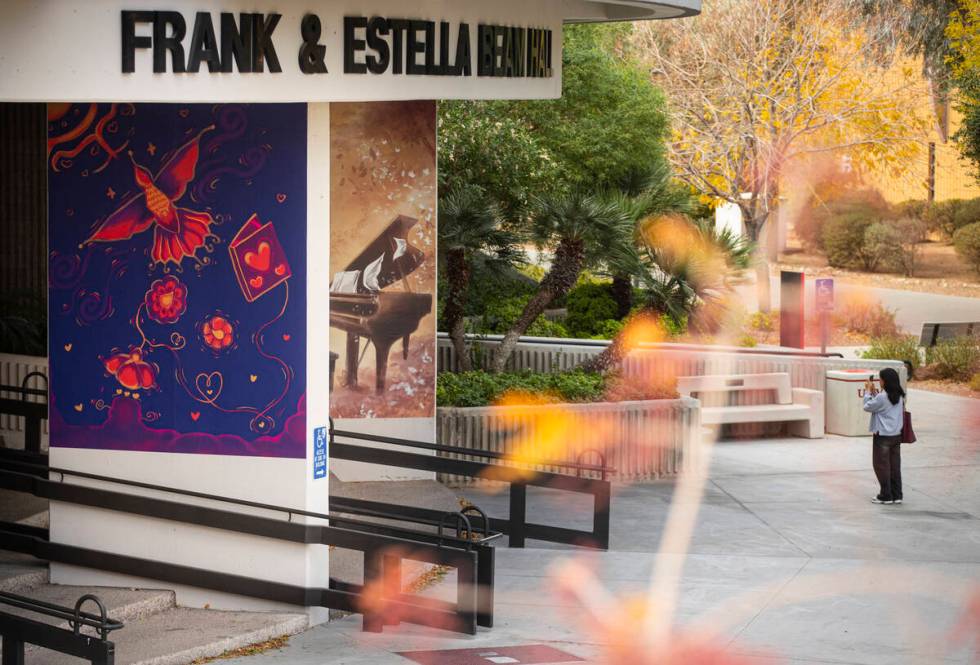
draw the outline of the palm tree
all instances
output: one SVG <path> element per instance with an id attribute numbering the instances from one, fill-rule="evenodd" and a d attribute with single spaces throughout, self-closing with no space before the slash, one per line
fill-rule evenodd
<path id="1" fill-rule="evenodd" d="M 448 288 L 443 318 L 455 350 L 461 371 L 468 371 L 473 367 L 465 346 L 465 322 L 466 298 L 471 277 L 474 259 L 479 255 L 491 270 L 513 265 L 524 260 L 519 235 L 501 227 L 502 216 L 498 205 L 488 199 L 483 189 L 475 185 L 456 186 L 439 201 L 438 249 L 441 264 L 445 266 Z"/>
<path id="2" fill-rule="evenodd" d="M 728 287 L 728 276 L 749 267 L 755 249 L 752 243 L 726 230 L 717 232 L 710 220 L 691 220 L 678 214 L 646 217 L 637 227 L 639 240 L 638 262 L 642 267 L 639 273 L 647 294 L 647 301 L 631 322 L 603 352 L 583 364 L 584 371 L 603 372 L 619 365 L 622 360 L 641 339 L 629 329 L 644 320 L 656 322 L 664 313 L 678 321 L 696 312 L 716 312 Z"/>
<path id="3" fill-rule="evenodd" d="M 555 193 L 535 201 L 532 222 L 533 238 L 540 246 L 554 248 L 552 261 L 536 292 L 524 308 L 521 314 L 504 336 L 491 369 L 496 373 L 503 370 L 519 339 L 551 303 L 567 294 L 586 266 L 599 264 L 605 257 L 621 255 L 626 256 L 631 252 L 634 225 L 631 216 L 616 197 L 577 190 L 569 193 Z"/>
<path id="4" fill-rule="evenodd" d="M 664 162 L 659 162 L 646 171 L 632 170 L 620 184 L 618 192 L 611 195 L 619 199 L 619 203 L 629 214 L 638 228 L 641 220 L 658 215 L 670 213 L 687 213 L 691 208 L 691 194 L 683 186 L 679 186 L 671 180 L 670 167 Z M 606 266 L 612 278 L 611 294 L 617 304 L 617 317 L 621 319 L 626 317 L 632 309 L 633 303 L 632 277 L 639 274 L 636 269 L 636 254 L 622 257 L 625 261 L 618 261 L 619 257 L 612 256 L 607 259 Z M 641 240 L 637 234 L 637 241 Z"/>

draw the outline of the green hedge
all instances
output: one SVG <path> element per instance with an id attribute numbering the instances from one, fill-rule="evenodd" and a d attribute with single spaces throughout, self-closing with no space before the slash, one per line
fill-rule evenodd
<path id="1" fill-rule="evenodd" d="M 577 371 L 557 373 L 535 373 L 529 372 L 490 374 L 481 370 L 462 373 L 442 373 L 437 377 L 437 406 L 473 407 L 490 405 L 498 401 L 507 393 L 525 393 L 560 402 L 581 402 L 600 401 L 605 387 L 605 380 L 602 375 Z"/>
<path id="2" fill-rule="evenodd" d="M 474 371 L 462 373 L 440 373 L 437 380 L 437 404 L 441 407 L 476 407 L 493 405 L 507 395 L 510 403 L 566 402 L 578 403 L 637 400 L 672 399 L 677 397 L 675 382 L 659 384 L 644 380 L 612 374 L 605 375 L 577 370 L 555 373 L 534 373 L 530 371 L 492 374 L 482 371 Z"/>

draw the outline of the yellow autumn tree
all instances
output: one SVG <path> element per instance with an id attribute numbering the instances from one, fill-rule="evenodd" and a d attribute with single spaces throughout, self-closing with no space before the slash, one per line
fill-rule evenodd
<path id="1" fill-rule="evenodd" d="M 653 81 L 666 92 L 673 134 L 670 157 L 680 177 L 703 194 L 733 203 L 740 207 L 749 237 L 757 242 L 780 199 L 781 177 L 790 163 L 815 153 L 833 151 L 849 154 L 853 160 L 898 169 L 919 152 L 926 123 L 907 98 L 920 79 L 910 67 L 899 76 L 885 70 L 852 2 L 842 0 L 705 0 L 700 17 L 678 21 L 645 23 L 636 29 L 632 46 L 649 67 Z M 768 260 L 760 249 L 757 272 L 760 310 L 769 311 L 771 299 Z"/>

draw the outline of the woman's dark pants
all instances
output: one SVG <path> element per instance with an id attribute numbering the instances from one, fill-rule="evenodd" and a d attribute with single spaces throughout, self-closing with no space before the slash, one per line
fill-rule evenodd
<path id="1" fill-rule="evenodd" d="M 880 493 L 878 498 L 884 501 L 898 500 L 903 498 L 902 487 L 900 450 L 901 444 L 901 435 L 887 436 L 875 434 L 873 438 L 873 467 L 880 486 Z"/>

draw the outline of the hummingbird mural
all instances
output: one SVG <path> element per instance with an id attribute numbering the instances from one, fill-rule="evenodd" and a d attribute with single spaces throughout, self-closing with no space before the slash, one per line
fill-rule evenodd
<path id="1" fill-rule="evenodd" d="M 153 227 L 153 242 L 150 255 L 153 262 L 165 265 L 170 262 L 179 266 L 185 257 L 193 258 L 210 234 L 210 227 L 214 220 L 210 213 L 191 210 L 177 205 L 184 195 L 188 185 L 194 178 L 200 152 L 199 144 L 202 135 L 213 129 L 211 124 L 182 146 L 166 161 L 154 177 L 147 168 L 136 163 L 131 150 L 128 155 L 133 163 L 135 181 L 141 191 L 127 197 L 120 206 L 104 220 L 86 242 L 111 242 L 129 239 Z"/>

